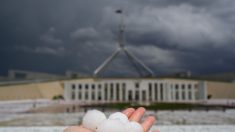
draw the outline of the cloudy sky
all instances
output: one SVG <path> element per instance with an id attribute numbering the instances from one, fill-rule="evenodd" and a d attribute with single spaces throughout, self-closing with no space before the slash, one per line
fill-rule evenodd
<path id="1" fill-rule="evenodd" d="M 67 70 L 90 74 L 109 56 L 114 52 L 117 47 L 117 43 L 118 25 L 121 17 L 114 13 L 118 9 L 123 9 L 124 13 L 124 21 L 126 26 L 125 37 L 125 41 L 126 47 L 154 71 L 156 75 L 165 74 L 189 70 L 196 74 L 205 74 L 227 72 L 235 72 L 235 0 L 68 0 L 0 0 L 0 60 L 0 74 L 6 73 L 8 69 L 16 69 L 56 73 L 62 74 Z M 106 75 L 119 75 L 132 76 L 136 75 L 135 71 L 122 53 L 107 69 L 103 74 Z"/>

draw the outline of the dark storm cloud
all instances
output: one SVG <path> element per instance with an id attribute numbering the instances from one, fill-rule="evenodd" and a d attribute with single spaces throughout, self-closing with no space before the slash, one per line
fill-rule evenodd
<path id="1" fill-rule="evenodd" d="M 93 70 L 113 52 L 117 46 L 118 25 L 121 17 L 114 13 L 116 9 L 124 9 L 124 20 L 126 27 L 125 42 L 128 48 L 140 58 L 157 73 L 168 73 L 186 70 L 191 70 L 196 73 L 209 73 L 234 71 L 235 47 L 235 28 L 234 24 L 235 20 L 235 0 L 145 0 L 123 0 L 119 1 L 101 0 L 97 1 L 91 0 L 73 0 L 67 1 L 53 0 L 49 1 L 45 0 L 37 1 L 28 0 L 14 1 L 9 1 L 5 0 L 0 2 L 0 15 L 1 19 L 0 26 L 0 40 L 1 46 L 0 59 L 8 60 L 2 66 L 1 73 L 10 68 L 54 72 L 62 73 L 66 70 L 72 70 L 92 74 Z M 121 57 L 114 62 L 105 74 L 113 74 L 118 75 L 122 74 L 129 75 L 135 75 L 134 70 L 129 71 L 130 64 L 124 58 L 122 54 Z M 122 73 L 116 73 L 116 71 L 122 71 Z M 53 69 L 54 66 L 58 67 Z"/>

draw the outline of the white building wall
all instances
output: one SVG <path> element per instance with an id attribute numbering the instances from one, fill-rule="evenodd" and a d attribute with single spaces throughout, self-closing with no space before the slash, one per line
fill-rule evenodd
<path id="1" fill-rule="evenodd" d="M 70 91 L 69 90 L 70 87 L 69 86 L 68 87 L 69 83 L 64 83 L 64 96 L 65 100 L 70 100 L 69 95 Z"/>
<path id="2" fill-rule="evenodd" d="M 195 81 L 166 80 L 160 79 L 86 79 L 80 79 L 82 80 L 69 81 L 65 82 L 64 89 L 64 96 L 66 100 L 72 100 L 72 85 L 75 85 L 75 100 L 79 100 L 85 102 L 118 102 L 135 101 L 140 103 L 145 102 L 161 102 L 190 101 L 195 101 L 195 91 L 198 90 L 194 85 L 199 83 Z M 184 85 L 184 89 L 185 99 L 182 99 L 182 85 Z M 178 85 L 178 101 L 176 98 L 176 85 Z M 132 94 L 132 100 L 129 100 L 129 92 L 133 93 Z M 92 93 L 94 90 L 95 96 L 94 100 L 92 97 Z M 203 93 L 199 93 L 206 95 L 206 89 L 204 89 Z M 85 98 L 85 93 L 88 92 L 88 98 Z M 113 87 L 113 93 L 111 93 L 111 84 Z M 101 92 L 101 97 L 99 101 L 99 91 Z M 192 97 L 189 100 L 189 91 Z M 139 94 L 138 100 L 136 100 L 137 95 L 135 94 Z M 136 82 L 139 86 L 139 88 L 136 88 Z M 81 99 L 79 99 L 79 93 L 81 93 Z M 107 85 L 107 92 L 106 94 L 105 87 Z M 82 86 L 81 90 L 79 87 L 80 83 Z M 189 83 L 191 86 L 190 90 L 188 87 Z M 117 94 L 117 87 L 119 87 L 119 91 Z M 123 92 L 123 86 L 125 86 L 125 90 Z M 95 88 L 91 88 L 94 84 Z M 99 85 L 102 85 L 100 90 Z M 149 87 L 151 84 L 151 90 Z M 88 88 L 85 86 L 88 85 Z"/>
<path id="3" fill-rule="evenodd" d="M 200 100 L 207 100 L 207 86 L 205 81 L 200 81 L 198 85 L 199 101 Z"/>

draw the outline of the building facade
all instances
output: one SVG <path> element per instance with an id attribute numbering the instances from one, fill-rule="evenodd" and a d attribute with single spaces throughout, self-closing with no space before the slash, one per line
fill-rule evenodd
<path id="1" fill-rule="evenodd" d="M 64 82 L 64 99 L 71 101 L 79 101 L 91 103 L 102 102 L 135 102 L 140 103 L 163 102 L 192 102 L 206 100 L 207 98 L 207 89 L 205 83 L 201 81 L 186 80 L 174 79 L 142 78 L 102 78 L 104 79 L 96 78 L 88 78 L 86 79 L 72 80 Z"/>
<path id="2" fill-rule="evenodd" d="M 50 82 L 35 82 L 20 84 L 16 84 L 0 85 L 0 101 L 17 100 L 25 100 L 44 99 L 53 99 L 54 96 L 63 95 L 63 86 L 60 81 L 54 81 Z"/>

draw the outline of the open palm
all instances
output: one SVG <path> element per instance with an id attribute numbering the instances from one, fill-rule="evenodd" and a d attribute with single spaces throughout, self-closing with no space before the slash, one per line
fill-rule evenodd
<path id="1" fill-rule="evenodd" d="M 140 121 L 144 115 L 145 111 L 146 110 L 142 107 L 141 107 L 137 109 L 136 110 L 132 108 L 128 108 L 122 112 L 130 119 L 128 120 L 133 121 L 140 122 Z M 154 123 L 155 121 L 155 117 L 152 116 L 148 116 L 141 124 L 143 128 L 144 131 L 142 132 L 148 132 L 151 127 Z M 63 131 L 66 132 L 92 132 L 92 131 L 81 126 L 72 126 L 67 128 Z M 159 132 L 158 130 L 154 130 L 154 132 Z"/>

